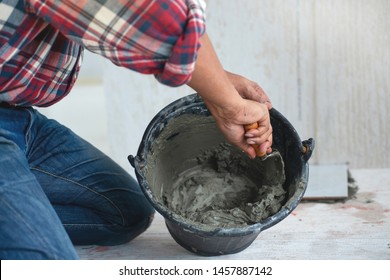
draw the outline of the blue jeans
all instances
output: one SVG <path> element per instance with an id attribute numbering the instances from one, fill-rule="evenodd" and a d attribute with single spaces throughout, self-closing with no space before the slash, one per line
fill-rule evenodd
<path id="1" fill-rule="evenodd" d="M 63 126 L 54 120 L 48 119 L 33 108 L 15 108 L 0 103 L 0 259 L 77 259 L 78 257 L 73 245 L 95 244 L 100 245 L 115 245 L 128 242 L 146 230 L 152 221 L 154 210 L 146 199 L 136 181 L 125 171 L 104 154 Z"/>

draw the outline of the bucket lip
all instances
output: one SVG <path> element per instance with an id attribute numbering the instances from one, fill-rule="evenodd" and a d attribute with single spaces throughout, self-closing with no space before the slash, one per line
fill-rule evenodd
<path id="1" fill-rule="evenodd" d="M 161 123 L 164 123 L 164 126 L 168 124 L 168 121 L 174 117 L 187 113 L 188 108 L 193 108 L 194 111 L 198 111 L 198 113 L 208 116 L 212 115 L 205 106 L 201 98 L 196 92 L 178 99 L 172 102 L 166 106 L 154 116 L 146 128 L 144 133 L 139 147 L 137 151 L 137 159 L 144 159 L 144 154 L 147 154 L 146 148 L 149 146 L 147 140 L 151 134 L 155 133 L 159 129 L 161 132 L 162 128 Z M 175 110 L 179 108 L 181 110 Z"/>
<path id="2" fill-rule="evenodd" d="M 193 111 L 206 116 L 211 115 L 199 95 L 195 93 L 178 99 L 169 104 L 156 114 L 147 127 L 143 135 L 142 140 L 137 152 L 137 156 L 134 159 L 134 163 L 135 173 L 142 190 L 146 197 L 157 211 L 166 219 L 178 223 L 183 229 L 209 236 L 238 236 L 247 235 L 251 233 L 258 233 L 278 223 L 289 215 L 298 205 L 304 194 L 306 187 L 298 188 L 295 194 L 291 197 L 288 200 L 277 213 L 257 223 L 251 225 L 231 228 L 218 227 L 212 230 L 206 229 L 209 227 L 195 222 L 188 223 L 188 220 L 170 210 L 155 199 L 144 175 L 143 170 L 146 165 L 146 161 L 147 149 L 150 145 L 147 140 L 153 133 L 159 133 L 168 124 L 170 119 L 188 113 L 189 107 Z M 301 143 L 299 136 L 295 129 L 287 119 L 279 112 L 274 107 L 270 111 L 270 115 L 291 129 Z M 303 185 L 307 185 L 308 169 L 307 162 L 302 168 Z"/>

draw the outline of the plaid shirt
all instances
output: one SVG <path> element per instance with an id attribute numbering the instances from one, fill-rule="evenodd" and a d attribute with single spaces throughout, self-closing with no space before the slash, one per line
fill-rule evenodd
<path id="1" fill-rule="evenodd" d="M 199 45 L 199 38 L 205 31 L 205 3 L 201 0 L 78 0 L 0 0 L 0 101 L 19 106 L 48 106 L 60 100 L 70 91 L 77 77 L 81 62 L 82 53 L 84 48 L 104 56 L 117 65 L 146 74 L 154 74 L 158 81 L 169 86 L 178 86 L 187 83 L 193 70 Z"/>

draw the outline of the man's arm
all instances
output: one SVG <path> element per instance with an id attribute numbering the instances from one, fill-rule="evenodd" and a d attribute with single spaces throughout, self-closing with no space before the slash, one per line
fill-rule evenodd
<path id="1" fill-rule="evenodd" d="M 260 152 L 270 152 L 272 143 L 272 129 L 267 105 L 248 99 L 244 99 L 237 90 L 227 72 L 222 67 L 207 34 L 204 34 L 200 40 L 202 47 L 199 49 L 194 71 L 188 85 L 196 91 L 203 99 L 206 105 L 216 120 L 218 126 L 228 141 L 235 145 L 247 153 L 250 157 L 255 158 L 255 152 L 251 144 L 260 145 Z M 243 125 L 258 122 L 259 126 L 257 129 L 253 129 L 245 133 Z M 234 78 L 240 79 L 240 76 Z"/>
<path id="2" fill-rule="evenodd" d="M 204 0 L 165 0 L 153 1 L 149 0 L 129 1 L 105 0 L 106 1 L 90 0 L 77 1 L 67 0 L 25 0 L 25 8 L 29 13 L 34 14 L 60 31 L 65 37 L 91 51 L 107 58 L 117 65 L 145 74 L 154 74 L 158 81 L 169 86 L 179 86 L 187 83 L 192 73 L 199 45 L 199 37 L 205 32 L 205 13 Z"/>

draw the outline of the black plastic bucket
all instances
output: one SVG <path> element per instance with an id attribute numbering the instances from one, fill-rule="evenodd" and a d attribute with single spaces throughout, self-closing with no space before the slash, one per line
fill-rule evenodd
<path id="1" fill-rule="evenodd" d="M 307 186 L 309 170 L 308 161 L 314 148 L 314 139 L 309 139 L 302 142 L 295 129 L 286 118 L 275 109 L 270 109 L 271 122 L 273 129 L 273 148 L 279 151 L 284 162 L 285 181 L 283 187 L 286 192 L 286 198 L 280 210 L 273 215 L 257 223 L 241 227 L 223 227 L 211 228 L 190 222 L 185 218 L 168 208 L 163 196 L 164 189 L 170 184 L 170 179 L 176 176 L 186 168 L 186 159 L 204 149 L 226 141 L 217 128 L 214 121 L 199 95 L 193 94 L 177 100 L 164 108 L 155 116 L 146 129 L 136 156 L 129 155 L 129 161 L 134 168 L 137 178 L 142 190 L 155 209 L 164 217 L 168 230 L 176 242 L 188 250 L 197 254 L 209 256 L 237 253 L 245 249 L 254 241 L 261 231 L 271 227 L 285 218 L 297 207 L 303 196 Z M 181 118 L 194 119 L 191 123 L 184 126 L 176 125 Z M 166 159 L 176 158 L 173 165 Z M 203 133 L 209 125 L 216 129 L 208 129 L 207 133 Z"/>

